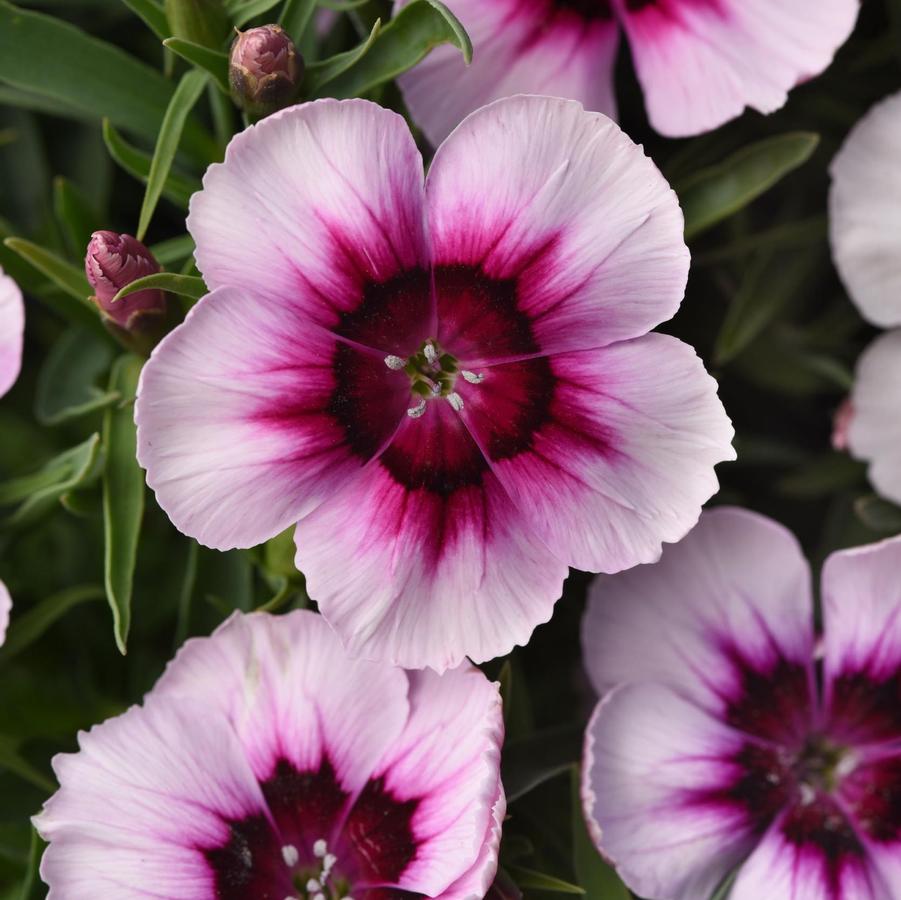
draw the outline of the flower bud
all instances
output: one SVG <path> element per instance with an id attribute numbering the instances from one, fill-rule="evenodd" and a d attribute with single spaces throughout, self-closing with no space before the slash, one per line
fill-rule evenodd
<path id="1" fill-rule="evenodd" d="M 849 449 L 849 432 L 854 415 L 854 411 L 851 399 L 849 397 L 844 400 L 836 411 L 833 418 L 833 430 L 831 440 L 833 449 L 840 452 L 847 452 Z"/>
<path id="2" fill-rule="evenodd" d="M 105 230 L 94 232 L 89 243 L 85 259 L 85 270 L 88 280 L 95 292 L 94 300 L 106 322 L 126 332 L 156 330 L 166 311 L 166 300 L 163 291 L 156 289 L 142 290 L 113 303 L 113 298 L 121 289 L 139 278 L 159 272 L 160 266 L 145 245 L 132 236 Z"/>
<path id="3" fill-rule="evenodd" d="M 264 116 L 291 103 L 295 97 L 303 72 L 303 62 L 288 34 L 279 25 L 266 25 L 239 33 L 231 48 L 229 74 L 232 97 L 237 105 L 252 115 Z"/>
<path id="4" fill-rule="evenodd" d="M 165 14 L 173 36 L 213 49 L 220 50 L 228 32 L 229 22 L 222 0 L 165 0 Z"/>

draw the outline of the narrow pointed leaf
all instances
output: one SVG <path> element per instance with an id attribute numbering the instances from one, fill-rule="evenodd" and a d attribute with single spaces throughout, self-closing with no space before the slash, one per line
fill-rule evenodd
<path id="1" fill-rule="evenodd" d="M 19 740 L 0 734 L 0 770 L 6 770 L 48 794 L 52 793 L 55 789 L 56 785 L 22 756 L 19 749 Z"/>
<path id="2" fill-rule="evenodd" d="M 566 772 L 580 759 L 583 735 L 582 729 L 574 725 L 560 728 L 549 729 L 523 739 L 511 741 L 505 748 L 502 763 L 502 775 L 508 802 L 513 802 L 550 779 Z"/>
<path id="3" fill-rule="evenodd" d="M 301 91 L 303 95 L 313 97 L 318 95 L 322 88 L 356 64 L 371 48 L 381 30 L 381 20 L 377 19 L 369 35 L 360 45 L 348 51 L 336 55 L 326 60 L 312 64 L 307 67 Z"/>
<path id="4" fill-rule="evenodd" d="M 188 115 L 198 100 L 207 82 L 208 77 L 207 73 L 194 70 L 187 73 L 183 76 L 174 94 L 167 110 L 161 126 L 149 172 L 145 194 L 140 214 L 136 236 L 139 240 L 143 240 L 162 192 L 179 145 L 183 129 Z"/>
<path id="5" fill-rule="evenodd" d="M 317 4 L 315 0 L 286 0 L 279 23 L 295 42 L 299 44 L 313 16 Z"/>
<path id="6" fill-rule="evenodd" d="M 527 889 L 575 895 L 585 895 L 586 891 L 580 887 L 553 876 L 529 869 L 517 866 L 509 866 L 508 871 L 520 888 Z M 593 896 L 591 900 L 597 900 Z"/>
<path id="7" fill-rule="evenodd" d="M 111 301 L 116 302 L 131 294 L 145 289 L 156 288 L 191 298 L 196 300 L 208 293 L 208 289 L 201 277 L 182 275 L 164 272 L 160 272 L 138 279 L 122 288 Z"/>
<path id="8" fill-rule="evenodd" d="M 149 248 L 159 263 L 165 267 L 185 260 L 193 256 L 195 248 L 194 242 L 191 236 L 187 234 L 164 241 L 154 245 Z"/>
<path id="9" fill-rule="evenodd" d="M 167 38 L 171 33 L 162 5 L 154 0 L 121 0 L 127 7 L 143 20 L 145 24 L 149 27 L 160 40 Z"/>
<path id="10" fill-rule="evenodd" d="M 68 246 L 72 253 L 83 253 L 93 232 L 101 227 L 98 216 L 85 196 L 72 182 L 62 177 L 56 177 L 53 182 L 54 194 L 54 210 L 57 220 L 64 231 L 68 242 Z"/>
<path id="11" fill-rule="evenodd" d="M 125 654 L 131 618 L 131 602 L 138 543 L 144 508 L 144 474 L 136 459 L 137 440 L 134 419 L 134 402 L 143 361 L 133 355 L 127 355 L 120 358 L 114 365 L 110 380 L 110 390 L 118 392 L 124 398 L 117 406 L 108 410 L 104 420 L 103 440 L 106 451 L 106 463 L 103 476 L 103 513 L 105 540 L 105 589 L 113 616 L 115 640 L 120 652 Z"/>
<path id="12" fill-rule="evenodd" d="M 30 832 L 30 843 L 28 860 L 25 877 L 17 896 L 13 895 L 12 900 L 37 900 L 42 894 L 42 884 L 39 874 L 40 862 L 46 845 L 32 825 Z"/>
<path id="13" fill-rule="evenodd" d="M 163 41 L 164 46 L 193 65 L 212 76 L 216 84 L 223 92 L 228 93 L 229 89 L 228 74 L 228 58 L 226 54 L 180 38 L 172 37 Z"/>
<path id="14" fill-rule="evenodd" d="M 132 146 L 122 138 L 108 120 L 103 121 L 103 137 L 108 151 L 115 162 L 132 176 L 146 184 L 149 176 L 152 162 L 151 156 Z M 170 170 L 164 183 L 162 191 L 163 196 L 182 208 L 187 208 L 192 194 L 202 189 L 200 181 L 183 176 Z"/>
<path id="15" fill-rule="evenodd" d="M 432 48 L 447 43 L 457 46 L 467 63 L 473 58 L 471 41 L 459 21 L 439 0 L 414 0 L 404 8 L 382 29 L 369 50 L 344 73 L 329 83 L 328 95 L 341 98 L 359 96 L 407 71 L 424 58 Z"/>
<path id="16" fill-rule="evenodd" d="M 676 187 L 685 216 L 685 237 L 689 240 L 742 209 L 811 157 L 819 142 L 819 135 L 808 132 L 794 132 L 767 139 L 743 148 L 720 164 L 702 170 Z"/>
<path id="17" fill-rule="evenodd" d="M 257 16 L 267 12 L 278 4 L 280 0 L 225 0 L 225 8 L 235 26 L 239 28 Z"/>

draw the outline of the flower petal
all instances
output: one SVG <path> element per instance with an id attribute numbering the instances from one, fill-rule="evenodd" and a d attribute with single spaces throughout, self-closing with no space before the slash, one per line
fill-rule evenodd
<path id="1" fill-rule="evenodd" d="M 851 399 L 852 410 L 848 432 L 848 444 L 853 455 L 869 463 L 869 479 L 879 493 L 901 504 L 901 389 L 901 329 L 883 334 L 872 342 L 858 361 Z"/>
<path id="2" fill-rule="evenodd" d="M 652 125 L 661 133 L 675 138 L 711 130 L 742 113 L 746 105 L 766 114 L 785 104 L 788 92 L 800 81 L 820 73 L 830 64 L 835 52 L 851 33 L 858 13 L 859 0 L 797 0 L 789 4 L 778 0 L 612 0 L 626 31 Z"/>
<path id="3" fill-rule="evenodd" d="M 901 92 L 879 103 L 857 123 L 831 165 L 832 185 L 829 199 L 830 213 L 830 234 L 833 258 L 851 297 L 865 318 L 876 325 L 885 326 L 901 325 L 901 179 L 897 165 L 901 150 Z"/>
<path id="4" fill-rule="evenodd" d="M 217 549 L 253 546 L 279 533 L 335 491 L 386 444 L 409 403 L 409 386 L 386 368 L 381 355 L 358 349 L 311 323 L 287 300 L 266 301 L 242 289 L 221 288 L 200 301 L 182 324 L 159 345 L 143 370 L 137 399 L 138 457 L 160 504 L 180 530 Z"/>
<path id="5" fill-rule="evenodd" d="M 683 296 L 690 259 L 683 238 L 683 218 L 675 195 L 652 161 L 615 124 L 601 114 L 585 112 L 578 103 L 553 98 L 521 96 L 498 101 L 468 117 L 438 151 L 430 168 L 426 188 L 441 328 L 456 335 L 453 344 L 438 334 L 449 350 L 473 363 L 524 352 L 518 347 L 485 347 L 453 318 L 461 303 L 463 316 L 479 320 L 470 308 L 476 302 L 488 316 L 496 306 L 525 318 L 537 345 L 546 353 L 576 349 L 589 349 L 642 334 L 674 315 Z M 462 267 L 472 273 L 479 290 L 459 299 L 456 281 L 442 282 Z"/>
<path id="6" fill-rule="evenodd" d="M 612 860 L 625 883 L 638 895 L 665 900 L 695 900 L 710 897 L 717 885 L 750 850 L 784 800 L 784 788 L 767 780 L 770 752 L 720 723 L 664 685 L 644 684 L 617 687 L 599 704 L 587 729 L 583 773 L 582 799 L 589 828 L 601 852 Z"/>
<path id="7" fill-rule="evenodd" d="M 618 28 L 609 14 L 590 19 L 572 9 L 557 9 L 542 0 L 453 0 L 447 4 L 466 29 L 474 46 L 473 60 L 467 67 L 457 49 L 448 45 L 436 48 L 417 66 L 400 77 L 399 83 L 414 120 L 423 130 L 433 145 L 438 146 L 467 115 L 495 100 L 517 94 L 549 95 L 577 100 L 586 107 L 615 117 L 616 105 L 612 74 L 619 40 Z M 395 11 L 406 5 L 408 0 L 395 0 Z"/>
<path id="8" fill-rule="evenodd" d="M 348 658 L 323 618 L 309 611 L 296 611 L 284 616 L 235 614 L 209 638 L 192 639 L 185 644 L 158 683 L 150 697 L 188 697 L 222 713 L 232 723 L 258 782 L 269 783 L 286 765 L 298 773 L 320 773 L 324 759 L 333 770 L 341 793 L 353 799 L 369 780 L 380 760 L 401 734 L 409 713 L 407 677 L 401 670 Z M 311 839 L 328 839 L 335 820 L 317 824 L 320 829 Z"/>
<path id="9" fill-rule="evenodd" d="M 811 573 L 794 536 L 780 525 L 757 514 L 731 507 L 704 512 L 697 527 L 679 544 L 665 548 L 660 562 L 594 581 L 582 630 L 583 658 L 596 690 L 602 694 L 620 681 L 658 681 L 670 685 L 719 718 L 748 733 L 764 737 L 803 736 L 814 712 L 811 663 L 814 645 Z"/>
<path id="10" fill-rule="evenodd" d="M 809 804 L 794 806 L 775 822 L 754 852 L 742 866 L 729 895 L 730 900 L 759 900 L 763 897 L 777 897 L 781 900 L 835 900 L 839 898 L 853 898 L 857 900 L 893 900 L 898 894 L 887 889 L 860 841 L 840 809 L 828 798 L 821 796 Z"/>
<path id="11" fill-rule="evenodd" d="M 295 106 L 262 120 L 231 140 L 224 163 L 211 166 L 204 178 L 204 190 L 193 196 L 187 225 L 195 240 L 197 263 L 211 289 L 225 285 L 243 288 L 264 303 L 287 304 L 315 322 L 363 343 L 406 356 L 411 334 L 418 340 L 431 314 L 426 277 L 421 278 L 426 290 L 407 283 L 413 273 L 425 271 L 428 263 L 424 229 L 422 161 L 403 117 L 364 100 L 324 100 Z M 404 315 L 385 315 L 385 309 L 396 310 L 399 303 Z M 367 316 L 355 315 L 366 300 Z"/>
<path id="12" fill-rule="evenodd" d="M 12 600 L 6 585 L 0 580 L 0 647 L 4 642 L 9 622 L 10 613 L 12 606 Z"/>
<path id="13" fill-rule="evenodd" d="M 575 567 L 591 571 L 614 572 L 659 558 L 662 543 L 680 540 L 696 522 L 703 503 L 718 489 L 714 464 L 732 457 L 732 427 L 716 394 L 716 386 L 690 347 L 669 336 L 653 334 L 592 352 L 580 352 L 487 368 L 482 384 L 459 389 L 464 399 L 464 419 L 492 464 L 493 471 L 538 536 L 562 559 Z"/>
<path id="14" fill-rule="evenodd" d="M 271 844 L 272 832 L 261 791 L 226 720 L 215 712 L 196 704 L 160 700 L 145 708 L 135 707 L 79 736 L 80 753 L 57 755 L 53 764 L 61 787 L 35 819 L 36 828 L 50 844 L 42 860 L 41 876 L 51 887 L 50 896 L 70 900 L 114 900 L 167 897 L 204 900 L 216 894 L 216 866 L 208 855 L 242 837 L 242 823 L 259 823 L 254 834 Z M 290 887 L 287 871 L 272 874 L 272 886 L 278 886 L 277 874 L 285 876 L 285 887 Z"/>
<path id="15" fill-rule="evenodd" d="M 298 568 L 305 573 L 309 592 L 350 652 L 412 668 L 430 667 L 438 671 L 458 665 L 466 655 L 479 662 L 507 653 L 514 645 L 525 643 L 536 626 L 549 618 L 568 569 L 528 529 L 448 403 L 432 399 L 422 418 L 404 421 L 389 449 L 342 493 L 299 522 L 296 532 Z"/>
<path id="16" fill-rule="evenodd" d="M 21 367 L 22 359 L 25 311 L 22 295 L 16 283 L 0 269 L 0 397 L 7 393 L 16 381 Z"/>
<path id="17" fill-rule="evenodd" d="M 854 743 L 878 741 L 901 741 L 901 583 L 898 576 L 901 565 L 901 538 L 894 538 L 876 544 L 832 554 L 825 563 L 822 579 L 822 598 L 824 625 L 824 662 L 825 694 L 830 734 L 839 740 Z"/>
<path id="18" fill-rule="evenodd" d="M 416 854 L 398 879 L 388 882 L 402 889 L 442 897 L 470 897 L 479 900 L 486 894 L 496 872 L 499 837 L 498 821 L 503 818 L 505 803 L 499 777 L 500 750 L 503 739 L 503 717 L 498 685 L 490 683 L 478 669 L 466 664 L 439 677 L 431 672 L 410 673 L 410 717 L 405 728 L 375 770 L 374 783 L 401 803 L 415 803 L 411 824 Z M 365 806 L 366 791 L 348 819 L 345 830 L 366 858 L 363 880 L 375 885 L 385 883 L 394 849 L 377 820 Z"/>

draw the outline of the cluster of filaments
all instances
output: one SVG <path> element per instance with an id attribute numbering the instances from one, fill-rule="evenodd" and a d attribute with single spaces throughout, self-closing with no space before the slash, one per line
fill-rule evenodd
<path id="1" fill-rule="evenodd" d="M 317 869 L 312 873 L 307 872 L 299 879 L 300 900 L 353 900 L 346 886 L 338 882 L 334 875 L 334 868 L 338 858 L 328 850 L 327 842 L 321 838 L 314 843 L 313 852 L 318 864 Z M 299 862 L 299 853 L 294 845 L 282 846 L 282 857 L 288 868 L 293 870 Z M 289 896 L 284 900 L 299 900 L 294 896 Z"/>
<path id="2" fill-rule="evenodd" d="M 412 393 L 419 398 L 417 404 L 407 410 L 407 414 L 412 418 L 419 418 L 425 412 L 428 399 L 444 398 L 457 411 L 463 410 L 463 400 L 459 393 L 454 389 L 458 375 L 471 384 L 480 384 L 485 376 L 466 370 L 460 370 L 456 358 L 448 353 L 442 352 L 435 341 L 431 339 L 424 342 L 419 351 L 407 359 L 394 355 L 388 355 L 384 361 L 388 368 L 395 371 L 404 371 L 410 379 Z"/>

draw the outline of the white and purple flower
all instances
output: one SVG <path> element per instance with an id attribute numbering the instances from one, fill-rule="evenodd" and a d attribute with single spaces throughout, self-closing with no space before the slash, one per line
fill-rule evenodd
<path id="1" fill-rule="evenodd" d="M 792 535 L 777 523 L 748 511 L 725 508 L 708 512 L 681 544 L 666 549 L 659 563 L 595 582 L 583 629 L 584 660 L 596 689 L 604 695 L 586 733 L 583 797 L 587 819 L 599 847 L 634 891 L 651 900 L 702 900 L 739 866 L 729 900 L 891 900 L 901 895 L 901 569 L 901 539 L 835 553 L 826 562 L 822 577 L 822 644 L 816 634 L 810 569 Z"/>
<path id="2" fill-rule="evenodd" d="M 49 844 L 40 868 L 53 900 L 116 900 L 166 897 L 181 900 L 406 900 L 482 900 L 494 879 L 505 801 L 498 771 L 503 724 L 499 689 L 469 664 L 441 676 L 348 659 L 322 617 L 300 610 L 283 617 L 235 614 L 212 637 L 188 641 L 141 707 L 135 707 L 79 736 L 80 750 L 53 760 L 60 787 L 34 822 Z"/>
<path id="3" fill-rule="evenodd" d="M 609 119 L 562 100 L 522 96 L 499 102 L 472 115 L 439 150 L 425 180 L 421 158 L 402 118 L 367 101 L 316 101 L 271 116 L 232 140 L 224 163 L 210 169 L 188 217 L 199 267 L 213 291 L 157 349 L 144 370 L 136 410 L 139 458 L 160 504 L 180 530 L 217 549 L 254 546 L 296 523 L 297 560 L 311 595 L 351 652 L 412 667 L 452 668 L 467 655 L 478 662 L 507 652 L 550 616 L 569 566 L 610 573 L 658 558 L 662 543 L 680 540 L 717 487 L 714 464 L 733 457 L 731 425 L 700 360 L 689 346 L 648 330 L 675 314 L 683 295 L 689 260 L 677 198 L 650 160 Z"/>
<path id="4" fill-rule="evenodd" d="M 0 397 L 6 394 L 17 380 L 22 364 L 25 313 L 23 298 L 17 284 L 0 269 Z"/>
<path id="5" fill-rule="evenodd" d="M 613 72 L 621 28 L 626 34 L 652 125 L 663 134 L 676 137 L 710 131 L 751 107 L 766 114 L 783 106 L 789 91 L 799 82 L 823 72 L 855 26 L 860 0 L 574 0 L 448 0 L 447 4 L 464 24 L 474 43 L 474 59 L 468 71 L 457 53 L 447 46 L 435 49 L 423 62 L 399 79 L 414 119 L 436 145 L 470 112 L 497 98 L 523 92 L 574 98 L 590 109 L 616 115 Z M 394 0 L 398 9 L 409 0 Z"/>

